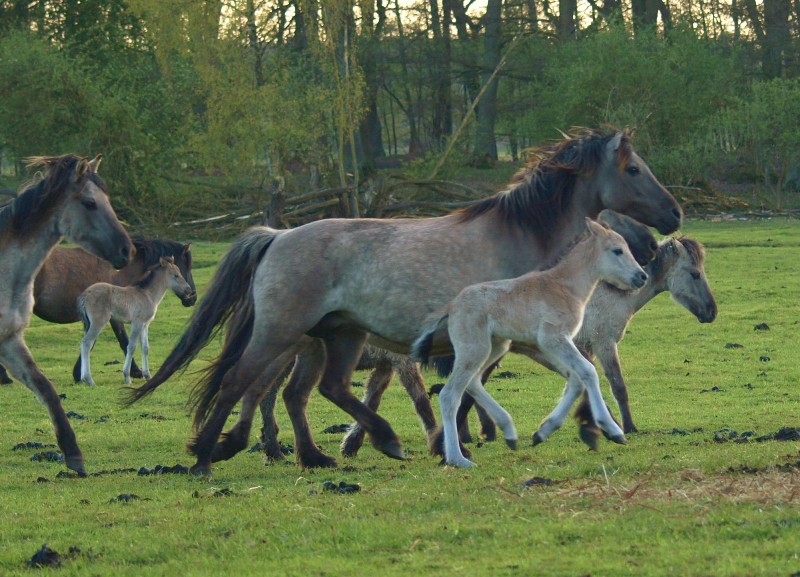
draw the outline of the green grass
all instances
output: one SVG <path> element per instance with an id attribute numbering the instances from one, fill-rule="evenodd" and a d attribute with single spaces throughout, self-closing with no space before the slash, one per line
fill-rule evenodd
<path id="1" fill-rule="evenodd" d="M 522 357 L 509 356 L 501 368 L 517 376 L 491 379 L 487 387 L 515 418 L 523 442 L 516 453 L 495 442 L 472 448 L 479 467 L 468 471 L 441 468 L 426 451 L 422 430 L 401 387 L 389 387 L 381 411 L 399 432 L 411 460 L 391 461 L 368 446 L 337 470 L 302 471 L 292 462 L 265 465 L 260 455 L 245 453 L 215 466 L 212 481 L 175 475 L 147 476 L 115 471 L 81 480 L 57 477 L 64 465 L 31 461 L 32 449 L 12 451 L 13 444 L 30 441 L 54 442 L 46 412 L 22 385 L 0 386 L 0 576 L 30 574 L 25 562 L 45 543 L 65 555 L 72 546 L 81 549 L 54 571 L 61 575 L 447 575 L 592 575 L 791 576 L 800 571 L 800 471 L 799 442 L 714 443 L 714 432 L 724 428 L 767 435 L 785 426 L 800 427 L 798 330 L 800 326 L 800 222 L 789 220 L 735 222 L 689 222 L 684 231 L 707 245 L 707 272 L 719 303 L 718 321 L 705 326 L 662 295 L 636 317 L 620 350 L 638 428 L 624 447 L 603 442 L 599 453 L 586 452 L 570 422 L 534 450 L 529 437 L 560 396 L 563 381 Z M 71 419 L 91 472 L 193 462 L 183 449 L 191 430 L 186 400 L 194 378 L 191 372 L 171 380 L 152 396 L 131 407 L 120 406 L 121 364 L 102 366 L 123 357 L 107 328 L 92 353 L 96 388 L 71 383 L 71 367 L 77 355 L 81 327 L 50 325 L 35 319 L 26 339 L 41 367 L 66 397 L 65 408 L 87 416 Z M 192 311 L 168 294 L 151 329 L 152 364 L 159 367 Z M 318 442 L 328 454 L 336 454 L 340 435 L 321 433 L 324 428 L 350 419 L 315 393 L 309 415 Z M 195 278 L 201 294 L 227 244 L 195 242 Z M 325 480 L 359 483 L 360 493 L 341 495 L 322 491 Z M 292 443 L 291 428 L 280 407 L 281 442 Z M 533 477 L 546 478 L 551 485 L 524 486 Z M 140 500 L 111 501 L 122 494 L 136 494 Z M 218 351 L 216 343 L 203 352 L 202 362 Z M 426 373 L 428 385 L 441 380 Z M 770 330 L 753 330 L 765 322 Z"/>

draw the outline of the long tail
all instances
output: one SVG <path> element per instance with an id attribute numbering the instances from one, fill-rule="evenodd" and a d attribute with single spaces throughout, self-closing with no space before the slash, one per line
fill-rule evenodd
<path id="1" fill-rule="evenodd" d="M 195 310 L 183 335 L 156 374 L 141 387 L 130 389 L 123 402 L 130 404 L 148 395 L 175 373 L 186 369 L 191 362 L 233 315 L 236 325 L 249 323 L 252 331 L 252 303 L 251 282 L 256 269 L 269 246 L 280 232 L 267 227 L 254 227 L 239 235 L 220 262 L 205 295 Z M 231 367 L 242 353 L 243 345 L 237 350 L 224 350 L 208 373 L 213 375 L 216 371 L 215 367 L 221 363 Z M 217 392 L 207 392 L 211 379 L 207 378 L 198 385 L 198 398 L 214 397 Z M 229 327 L 228 336 L 235 332 L 234 327 Z M 232 349 L 226 341 L 226 349 Z M 202 400 L 197 404 L 202 406 Z"/>

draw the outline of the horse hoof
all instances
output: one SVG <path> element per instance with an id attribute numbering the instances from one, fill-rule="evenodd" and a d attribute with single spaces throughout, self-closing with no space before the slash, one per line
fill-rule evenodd
<path id="1" fill-rule="evenodd" d="M 74 458 L 67 457 L 66 460 L 66 466 L 71 470 L 77 473 L 80 478 L 84 478 L 88 477 L 87 471 L 86 471 L 82 457 Z"/>
<path id="2" fill-rule="evenodd" d="M 598 451 L 599 447 L 599 440 L 600 430 L 596 428 L 585 425 L 581 425 L 579 428 L 579 436 L 582 442 L 588 446 L 591 451 Z"/>
<path id="3" fill-rule="evenodd" d="M 628 425 L 623 428 L 624 433 L 635 433 L 639 432 L 638 428 L 633 424 Z"/>
<path id="4" fill-rule="evenodd" d="M 204 477 L 210 479 L 212 475 L 210 466 L 206 465 L 194 464 L 190 469 L 190 474 L 191 474 L 197 477 Z"/>
<path id="5" fill-rule="evenodd" d="M 544 442 L 545 439 L 540 435 L 538 431 L 533 435 L 532 440 L 532 442 L 534 447 Z"/>
<path id="6" fill-rule="evenodd" d="M 627 444 L 627 440 L 624 435 L 620 434 L 621 435 L 617 435 L 609 436 L 609 439 L 613 442 L 619 444 Z"/>
<path id="7" fill-rule="evenodd" d="M 385 444 L 380 447 L 381 452 L 387 456 L 394 459 L 401 460 L 406 460 L 405 454 L 399 441 L 392 441 Z"/>
<path id="8" fill-rule="evenodd" d="M 305 469 L 324 468 L 336 468 L 338 465 L 337 461 L 333 458 L 323 455 L 321 455 L 314 458 L 301 458 L 298 462 L 301 468 Z"/>
<path id="9" fill-rule="evenodd" d="M 459 458 L 450 460 L 446 460 L 445 464 L 448 466 L 460 468 L 473 468 L 477 466 L 474 462 L 462 457 L 463 458 Z"/>
<path id="10" fill-rule="evenodd" d="M 517 439 L 505 439 L 507 445 L 510 449 L 515 450 L 517 449 Z"/>

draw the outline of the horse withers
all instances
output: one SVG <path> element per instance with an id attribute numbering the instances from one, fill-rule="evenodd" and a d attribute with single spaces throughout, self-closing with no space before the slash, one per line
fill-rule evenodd
<path id="1" fill-rule="evenodd" d="M 196 388 L 195 435 L 189 449 L 198 457 L 192 472 L 210 475 L 212 461 L 229 458 L 247 446 L 253 417 L 261 399 L 296 356 L 295 374 L 307 375 L 284 392 L 294 427 L 296 456 L 303 466 L 333 466 L 335 461 L 317 449 L 305 417 L 306 392 L 318 382 L 321 393 L 347 412 L 366 429 L 374 446 L 391 457 L 404 458 L 402 447 L 390 424 L 354 397 L 349 384 L 368 334 L 376 345 L 406 354 L 428 314 L 450 302 L 463 287 L 480 282 L 518 277 L 555 258 L 585 226 L 585 216 L 594 217 L 605 208 L 616 209 L 666 234 L 679 228 L 682 218 L 681 208 L 634 151 L 628 133 L 584 130 L 533 153 L 528 166 L 513 179 L 508 189 L 444 217 L 411 219 L 327 219 L 286 231 L 257 226 L 239 236 L 219 264 L 204 299 L 199 304 L 183 336 L 153 378 L 131 394 L 131 401 L 145 396 L 191 362 L 216 334 L 217 326 L 226 324 L 224 347 Z M 242 403 L 238 422 L 220 439 L 227 417 L 240 399 Z"/>
<path id="2" fill-rule="evenodd" d="M 131 384 L 131 366 L 137 343 L 141 342 L 142 372 L 145 378 L 150 378 L 149 361 L 149 327 L 155 317 L 159 304 L 163 299 L 167 290 L 172 290 L 183 302 L 194 290 L 185 280 L 171 257 L 161 257 L 158 264 L 150 267 L 142 279 L 132 285 L 122 287 L 102 282 L 93 284 L 84 291 L 78 299 L 78 308 L 84 324 L 85 333 L 80 344 L 81 368 L 81 380 L 90 385 L 94 385 L 90 367 L 90 354 L 96 340 L 105 325 L 112 319 L 118 322 L 131 324 L 131 333 L 122 370 L 125 384 Z"/>
<path id="3" fill-rule="evenodd" d="M 55 431 L 57 442 L 63 454 L 67 467 L 85 477 L 84 460 L 73 431 L 55 388 L 36 365 L 24 340 L 23 333 L 29 322 L 34 303 L 33 284 L 36 275 L 50 252 L 64 238 L 75 243 L 118 268 L 124 267 L 129 261 L 133 248 L 130 238 L 117 219 L 109 200 L 106 185 L 97 172 L 101 158 L 100 154 L 92 160 L 69 154 L 57 157 L 35 157 L 29 159 L 29 167 L 42 169 L 43 177 L 19 193 L 17 197 L 0 211 L 0 361 L 13 376 L 25 384 L 48 409 Z"/>
<path id="4" fill-rule="evenodd" d="M 636 262 L 622 236 L 586 218 L 587 232 L 579 237 L 575 245 L 552 268 L 528 273 L 518 278 L 479 283 L 465 288 L 442 311 L 435 313 L 414 345 L 414 355 L 425 362 L 436 348 L 451 347 L 455 355 L 453 371 L 439 396 L 444 434 L 444 451 L 446 464 L 468 468 L 474 465 L 460 450 L 455 414 L 466 390 L 500 427 L 509 446 L 516 449 L 517 435 L 512 418 L 488 393 L 481 382 L 482 374 L 509 350 L 512 341 L 534 345 L 556 370 L 568 379 L 563 397 L 551 414 L 543 421 L 536 434 L 536 440 L 541 443 L 564 422 L 570 408 L 583 390 L 587 392 L 595 421 L 610 439 L 618 443 L 626 443 L 624 435 L 611 416 L 603 400 L 595 367 L 584 358 L 572 340 L 582 324 L 586 304 L 598 283 L 603 280 L 623 290 L 641 288 L 648 276 Z"/>
<path id="5" fill-rule="evenodd" d="M 55 247 L 42 266 L 34 281 L 34 304 L 33 313 L 44 320 L 53 323 L 66 324 L 82 321 L 77 306 L 77 299 L 84 290 L 96 282 L 105 282 L 119 286 L 128 286 L 142 278 L 148 268 L 158 263 L 161 257 L 172 257 L 184 278 L 192 288 L 192 292 L 180 301 L 188 308 L 196 303 L 197 295 L 192 273 L 191 243 L 182 243 L 171 240 L 133 236 L 131 240 L 135 250 L 128 265 L 118 270 L 108 262 L 78 247 Z M 129 341 L 124 324 L 112 319 L 110 324 L 123 352 L 127 351 Z M 73 381 L 80 381 L 81 360 L 79 356 L 73 367 Z M 131 375 L 135 378 L 142 378 L 142 373 L 134 360 L 131 367 Z M 0 383 L 6 384 L 11 382 L 4 368 L 0 365 Z"/>

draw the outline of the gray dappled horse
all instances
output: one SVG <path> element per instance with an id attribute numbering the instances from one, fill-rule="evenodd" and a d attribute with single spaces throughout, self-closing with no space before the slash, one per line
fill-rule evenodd
<path id="1" fill-rule="evenodd" d="M 427 314 L 448 303 L 465 286 L 483 281 L 521 276 L 560 254 L 585 226 L 585 217 L 594 218 L 605 207 L 622 212 L 666 234 L 679 228 L 682 218 L 681 208 L 633 149 L 627 132 L 584 130 L 557 143 L 537 150 L 506 190 L 443 217 L 411 219 L 333 219 L 314 222 L 287 231 L 255 226 L 238 237 L 222 260 L 186 331 L 157 373 L 145 385 L 131 392 L 130 401 L 146 396 L 176 372 L 187 367 L 222 325 L 227 323 L 224 347 L 194 391 L 196 436 L 189 447 L 197 459 L 192 472 L 210 475 L 212 461 L 226 459 L 247 446 L 253 415 L 262 396 L 299 354 L 292 379 L 284 392 L 296 436 L 295 452 L 303 466 L 330 466 L 336 463 L 316 447 L 305 419 L 306 392 L 320 380 L 320 392 L 356 419 L 369 432 L 373 445 L 393 458 L 403 458 L 402 445 L 389 424 L 351 394 L 350 379 L 369 333 L 379 347 L 407 353 Z M 220 440 L 226 418 L 240 398 L 242 402 L 238 423 Z"/>
<path id="2" fill-rule="evenodd" d="M 29 323 L 34 303 L 33 290 L 34 278 L 51 250 L 64 238 L 107 260 L 116 268 L 124 267 L 129 261 L 133 247 L 127 233 L 118 221 L 109 201 L 106 185 L 97 172 L 101 155 L 91 160 L 70 154 L 57 157 L 37 157 L 29 159 L 29 166 L 42 169 L 45 173 L 40 180 L 27 188 L 0 211 L 0 361 L 13 376 L 25 384 L 48 409 L 58 443 L 68 467 L 82 476 L 86 475 L 82 454 L 55 388 L 37 367 L 24 341 L 23 332 Z"/>

